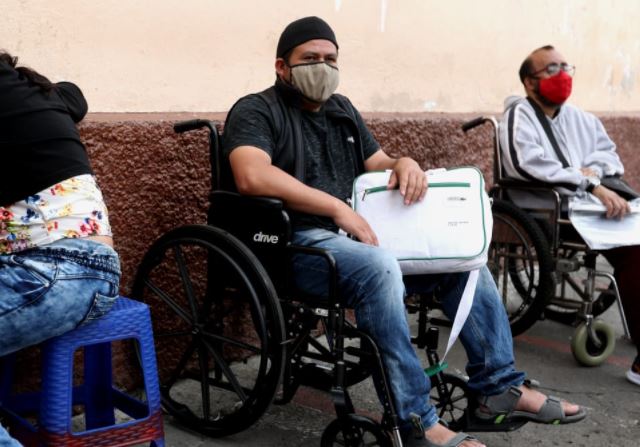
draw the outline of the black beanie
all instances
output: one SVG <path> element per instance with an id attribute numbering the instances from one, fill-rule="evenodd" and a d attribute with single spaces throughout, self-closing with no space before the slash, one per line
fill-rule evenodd
<path id="1" fill-rule="evenodd" d="M 338 46 L 334 32 L 326 22 L 318 17 L 312 16 L 303 18 L 290 23 L 283 31 L 278 41 L 276 57 L 281 58 L 288 52 L 297 46 L 313 39 L 322 39 L 331 41 L 338 49 Z"/>

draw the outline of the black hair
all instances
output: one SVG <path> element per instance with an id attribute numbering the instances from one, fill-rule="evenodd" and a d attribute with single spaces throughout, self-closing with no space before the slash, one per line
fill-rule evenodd
<path id="1" fill-rule="evenodd" d="M 551 45 L 545 45 L 533 51 L 522 63 L 519 70 L 519 76 L 520 80 L 524 85 L 524 81 L 533 71 L 533 66 L 532 55 L 539 51 L 545 50 L 546 51 L 550 51 L 556 49 Z"/>
<path id="2" fill-rule="evenodd" d="M 32 69 L 24 66 L 18 66 L 18 57 L 13 56 L 4 50 L 0 50 L 0 62 L 4 62 L 16 70 L 21 78 L 27 79 L 30 83 L 38 87 L 43 91 L 47 93 L 51 91 L 54 87 L 54 85 L 49 79 Z"/>

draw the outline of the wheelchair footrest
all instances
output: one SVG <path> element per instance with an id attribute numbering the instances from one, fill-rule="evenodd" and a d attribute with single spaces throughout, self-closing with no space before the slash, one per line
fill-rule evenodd
<path id="1" fill-rule="evenodd" d="M 462 421 L 465 426 L 460 430 L 472 432 L 508 432 L 516 430 L 520 428 L 528 422 L 527 420 L 507 421 L 504 420 L 497 424 L 494 420 L 489 420 L 489 421 L 478 418 L 474 415 L 472 409 L 466 409 Z"/>

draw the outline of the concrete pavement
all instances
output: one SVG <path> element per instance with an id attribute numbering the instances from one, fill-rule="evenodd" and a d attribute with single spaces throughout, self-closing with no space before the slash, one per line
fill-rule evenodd
<path id="1" fill-rule="evenodd" d="M 483 442 L 492 447 L 523 446 L 640 447 L 640 387 L 627 382 L 624 376 L 636 352 L 629 342 L 619 338 L 613 355 L 602 366 L 589 368 L 578 366 L 570 352 L 569 341 L 574 328 L 551 321 L 539 321 L 525 334 L 515 339 L 516 366 L 541 383 L 543 393 L 556 395 L 586 407 L 589 415 L 583 422 L 561 426 L 549 426 L 529 423 L 517 431 L 508 433 L 476 433 Z M 330 398 L 323 393 L 302 387 L 292 402 L 284 406 L 272 405 L 263 417 L 247 431 L 225 438 L 215 439 L 188 432 L 178 427 L 169 415 L 165 419 L 166 445 L 172 447 L 233 447 L 237 446 L 256 447 L 288 447 L 319 446 L 322 431 L 334 417 Z M 367 381 L 352 388 L 351 395 L 357 408 L 373 415 L 380 415 L 380 410 L 371 381 Z M 462 374 L 465 362 L 464 352 L 458 341 L 447 359 L 450 366 L 449 371 Z M 622 328 L 615 306 L 602 316 L 615 327 L 618 335 L 622 335 Z M 447 330 L 443 329 L 440 339 L 442 347 L 446 341 Z"/>

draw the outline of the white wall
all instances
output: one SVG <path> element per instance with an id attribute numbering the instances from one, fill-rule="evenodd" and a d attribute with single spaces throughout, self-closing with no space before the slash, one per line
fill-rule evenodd
<path id="1" fill-rule="evenodd" d="M 577 67 L 572 101 L 593 111 L 635 111 L 640 109 L 639 71 L 640 67 L 640 1 L 629 0 L 243 0 L 0 0 L 0 47 L 21 57 L 22 62 L 56 79 L 75 80 L 86 92 L 92 112 L 226 111 L 238 96 L 270 86 L 274 78 L 273 62 L 277 40 L 286 23 L 306 15 L 320 15 L 334 27 L 340 45 L 341 93 L 347 94 L 362 111 L 401 112 L 439 111 L 445 112 L 500 111 L 505 95 L 522 91 L 516 74 L 520 63 L 532 49 L 551 42 Z"/>

